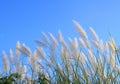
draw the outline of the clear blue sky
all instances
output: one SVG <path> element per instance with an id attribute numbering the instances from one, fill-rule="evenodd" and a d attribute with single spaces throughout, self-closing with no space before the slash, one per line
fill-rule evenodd
<path id="1" fill-rule="evenodd" d="M 73 19 L 78 21 L 85 29 L 88 33 L 88 27 L 91 26 L 94 28 L 100 37 L 101 38 L 106 40 L 109 36 L 109 31 L 119 44 L 120 42 L 120 29 L 119 31 L 120 25 L 120 1 L 118 0 L 70 0 L 0 0 L 0 53 L 4 50 L 8 52 L 10 48 L 14 49 L 15 48 L 15 44 L 18 39 L 21 43 L 25 43 L 32 48 L 35 48 L 36 46 L 34 42 L 35 39 L 39 39 L 41 38 L 40 33 L 43 32 L 50 32 L 56 35 L 58 30 L 60 29 L 63 33 L 64 36 L 72 36 L 70 37 L 77 35 L 77 33 L 72 22 Z"/>

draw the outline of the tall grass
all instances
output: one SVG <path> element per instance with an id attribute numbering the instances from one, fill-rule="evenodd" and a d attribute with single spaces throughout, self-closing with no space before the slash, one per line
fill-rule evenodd
<path id="1" fill-rule="evenodd" d="M 84 29 L 80 26 L 78 22 L 74 21 L 73 22 L 79 34 L 79 38 L 76 37 L 72 39 L 73 38 L 68 38 L 68 43 L 66 43 L 63 36 L 61 32 L 59 30 L 58 33 L 57 38 L 51 33 L 48 35 L 42 32 L 42 35 L 43 39 L 41 40 L 35 40 L 35 41 L 38 45 L 38 46 L 33 52 L 27 45 L 23 44 L 18 41 L 16 44 L 16 48 L 13 52 L 11 49 L 8 55 L 4 50 L 2 54 L 4 67 L 4 72 L 1 72 L 0 77 L 0 83 L 3 84 L 1 83 L 7 84 L 5 83 L 12 84 L 10 83 L 17 84 L 38 84 L 36 83 L 45 84 L 112 84 L 118 84 L 120 79 L 120 69 L 119 64 L 120 66 L 119 48 L 117 47 L 115 42 L 111 35 L 108 41 L 104 41 L 98 37 L 97 33 L 96 33 L 92 27 L 89 28 L 92 36 L 94 38 L 88 38 L 88 37 Z"/>

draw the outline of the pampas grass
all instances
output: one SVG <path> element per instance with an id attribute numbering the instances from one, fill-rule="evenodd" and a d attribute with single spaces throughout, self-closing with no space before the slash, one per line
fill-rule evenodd
<path id="1" fill-rule="evenodd" d="M 68 37 L 68 44 L 66 41 L 63 36 L 61 31 L 58 31 L 57 39 L 52 33 L 48 33 L 48 35 L 43 32 L 41 33 L 42 35 L 42 40 L 35 40 L 36 44 L 38 44 L 37 48 L 33 51 L 27 46 L 24 44 L 22 44 L 18 41 L 16 45 L 15 51 L 11 50 L 10 51 L 8 55 L 4 52 L 2 53 L 3 59 L 4 70 L 3 74 L 0 74 L 0 83 L 7 84 L 5 83 L 14 84 L 64 84 L 118 84 L 120 81 L 119 82 L 120 76 L 120 64 L 119 49 L 116 44 L 113 38 L 110 35 L 110 39 L 108 41 L 104 41 L 99 38 L 97 34 L 92 27 L 90 27 L 90 31 L 93 37 L 93 39 L 88 37 L 89 36 L 78 22 L 74 20 L 73 22 L 77 30 L 80 37 L 76 37 L 72 38 Z"/>
<path id="2" fill-rule="evenodd" d="M 3 50 L 2 54 L 4 67 L 4 72 L 7 73 L 8 71 L 9 65 L 7 57 L 5 52 Z"/>

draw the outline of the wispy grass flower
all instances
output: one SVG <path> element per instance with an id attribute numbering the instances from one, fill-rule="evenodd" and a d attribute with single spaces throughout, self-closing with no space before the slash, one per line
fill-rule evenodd
<path id="1" fill-rule="evenodd" d="M 20 53 L 19 49 L 21 48 L 21 45 L 19 41 L 17 41 L 16 45 L 15 54 L 17 57 Z"/>
<path id="2" fill-rule="evenodd" d="M 44 53 L 43 48 L 37 48 L 36 53 L 37 55 L 42 57 L 43 58 L 47 57 L 46 56 L 45 51 Z"/>
<path id="3" fill-rule="evenodd" d="M 35 40 L 35 41 L 40 47 L 44 47 L 47 46 L 46 43 L 43 42 L 39 40 Z"/>
<path id="4" fill-rule="evenodd" d="M 41 33 L 43 38 L 43 39 L 46 44 L 50 43 L 49 42 L 49 39 L 47 35 L 43 32 Z"/>
<path id="5" fill-rule="evenodd" d="M 93 40 L 92 39 L 92 44 L 97 48 L 99 48 L 100 44 L 99 46 L 99 41 Z"/>
<path id="6" fill-rule="evenodd" d="M 49 32 L 49 35 L 52 41 L 55 45 L 58 45 L 58 41 L 56 39 L 52 34 L 52 33 Z"/>
<path id="7" fill-rule="evenodd" d="M 82 64 L 86 64 L 84 63 L 88 61 L 86 55 L 82 52 L 80 52 L 80 60 Z"/>
<path id="8" fill-rule="evenodd" d="M 9 68 L 9 65 L 7 57 L 5 52 L 3 50 L 2 55 L 3 59 L 4 69 L 5 73 L 7 73 Z"/>
<path id="9" fill-rule="evenodd" d="M 58 40 L 61 44 L 64 40 L 61 32 L 59 29 L 58 34 Z"/>
<path id="10" fill-rule="evenodd" d="M 92 66 L 94 71 L 96 71 L 97 67 L 97 63 L 96 58 L 93 53 L 92 50 L 88 49 L 90 50 L 88 50 L 89 60 Z"/>
<path id="11" fill-rule="evenodd" d="M 83 39 L 81 38 L 79 38 L 80 46 L 83 46 L 81 47 L 86 48 L 86 45 Z"/>
<path id="12" fill-rule="evenodd" d="M 22 44 L 21 48 L 19 50 L 24 54 L 28 56 L 32 55 L 31 54 L 31 51 L 29 47 L 28 47 L 24 44 Z"/>
<path id="13" fill-rule="evenodd" d="M 78 32 L 81 36 L 82 37 L 85 39 L 88 39 L 87 35 L 85 31 L 82 27 L 77 21 L 73 20 L 73 22 Z"/>
<path id="14" fill-rule="evenodd" d="M 10 50 L 9 54 L 10 58 L 10 62 L 13 63 L 14 62 L 13 53 L 11 49 Z"/>
<path id="15" fill-rule="evenodd" d="M 96 33 L 92 27 L 88 28 L 90 29 L 90 31 L 94 38 L 94 40 L 99 41 L 98 35 Z"/>

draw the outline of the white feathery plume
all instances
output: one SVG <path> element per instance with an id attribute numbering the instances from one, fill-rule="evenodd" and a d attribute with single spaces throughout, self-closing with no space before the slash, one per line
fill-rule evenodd
<path id="1" fill-rule="evenodd" d="M 37 60 L 37 56 L 35 52 L 34 53 L 29 59 L 29 63 L 33 65 L 36 61 Z"/>
<path id="2" fill-rule="evenodd" d="M 56 48 L 57 45 L 53 42 L 51 43 L 50 44 L 50 51 L 49 56 L 50 54 L 51 59 L 55 59 L 54 58 L 56 55 L 56 50 L 57 46 Z"/>
<path id="3" fill-rule="evenodd" d="M 96 58 L 93 53 L 91 49 L 88 49 L 89 60 L 91 63 L 94 69 L 95 70 L 96 70 L 97 64 Z"/>
<path id="4" fill-rule="evenodd" d="M 104 49 L 107 53 L 109 50 L 109 43 L 107 42 L 105 42 L 104 47 L 106 49 Z"/>
<path id="5" fill-rule="evenodd" d="M 9 54 L 10 58 L 10 62 L 13 63 L 13 53 L 11 49 L 10 50 Z"/>
<path id="6" fill-rule="evenodd" d="M 61 55 L 61 58 L 64 62 L 66 58 L 65 51 L 64 47 L 61 47 L 61 53 L 60 51 Z"/>
<path id="7" fill-rule="evenodd" d="M 46 55 L 42 48 L 41 47 L 36 49 L 38 50 L 36 51 L 37 55 L 43 57 L 41 58 L 45 58 Z"/>
<path id="8" fill-rule="evenodd" d="M 116 62 L 115 58 L 115 54 L 111 52 L 110 55 L 111 56 L 107 56 L 107 60 L 108 64 L 110 64 L 113 69 L 115 66 L 115 60 Z"/>
<path id="9" fill-rule="evenodd" d="M 66 50 L 65 49 L 62 45 L 60 53 L 61 57 L 61 58 L 63 61 L 68 60 L 69 60 L 70 63 L 71 54 L 70 56 L 70 53 Z"/>
<path id="10" fill-rule="evenodd" d="M 98 65 L 99 63 L 101 67 L 102 64 L 103 67 L 103 62 L 102 55 L 99 55 L 98 60 Z"/>
<path id="11" fill-rule="evenodd" d="M 94 58 L 92 51 L 93 50 L 88 49 L 88 53 L 90 57 L 90 58 Z"/>
<path id="12" fill-rule="evenodd" d="M 7 57 L 5 52 L 3 50 L 2 54 L 4 66 L 4 70 L 7 74 L 9 66 L 9 65 Z"/>
<path id="13" fill-rule="evenodd" d="M 97 48 L 99 48 L 99 42 L 95 40 L 92 40 L 92 44 Z"/>
<path id="14" fill-rule="evenodd" d="M 112 46 L 116 47 L 116 45 L 114 40 L 111 36 L 110 38 L 110 42 L 114 45 Z"/>
<path id="15" fill-rule="evenodd" d="M 75 36 L 73 43 L 74 48 L 77 50 L 78 48 L 78 41 L 76 37 Z"/>
<path id="16" fill-rule="evenodd" d="M 63 38 L 61 31 L 59 29 L 58 34 L 58 41 L 61 43 L 64 41 Z"/>
<path id="17" fill-rule="evenodd" d="M 64 42 L 63 40 L 62 45 L 68 52 L 69 50 L 68 45 L 67 45 L 65 41 Z"/>
<path id="18" fill-rule="evenodd" d="M 73 44 L 73 40 L 69 37 L 68 38 L 69 43 L 70 47 L 70 50 L 74 56 L 75 51 L 74 53 L 75 49 L 75 48 Z"/>
<path id="19" fill-rule="evenodd" d="M 69 49 L 65 41 L 64 40 L 63 35 L 62 37 L 62 33 L 59 29 L 58 34 L 58 39 L 59 43 L 61 43 L 63 47 L 67 50 L 69 50 Z"/>
<path id="20" fill-rule="evenodd" d="M 79 38 L 80 45 L 84 48 L 86 48 L 86 45 L 83 39 Z"/>
<path id="21" fill-rule="evenodd" d="M 38 50 L 36 49 L 33 54 L 34 57 L 38 57 L 39 55 Z"/>
<path id="22" fill-rule="evenodd" d="M 42 33 L 41 33 L 45 42 L 45 43 L 49 43 L 49 40 L 47 36 L 43 31 Z"/>
<path id="23" fill-rule="evenodd" d="M 68 37 L 69 45 L 70 45 L 70 49 L 73 50 L 73 43 L 72 45 L 73 41 L 70 37 Z"/>
<path id="24" fill-rule="evenodd" d="M 17 57 L 20 53 L 19 49 L 21 48 L 21 45 L 19 41 L 17 41 L 16 45 L 15 54 Z"/>
<path id="25" fill-rule="evenodd" d="M 58 42 L 52 34 L 52 33 L 49 32 L 49 35 L 55 45 L 58 45 Z"/>
<path id="26" fill-rule="evenodd" d="M 33 54 L 34 55 L 31 55 L 28 59 L 28 64 L 32 66 L 33 66 L 33 65 L 36 61 L 37 60 L 37 56 Z"/>
<path id="27" fill-rule="evenodd" d="M 31 55 L 31 51 L 29 47 L 28 47 L 24 44 L 22 44 L 20 51 L 24 54 L 28 56 L 30 56 Z"/>
<path id="28" fill-rule="evenodd" d="M 84 53 L 82 52 L 80 52 L 80 59 L 83 65 L 85 62 L 87 62 L 87 59 Z"/>
<path id="29" fill-rule="evenodd" d="M 41 47 L 45 47 L 46 45 L 47 44 L 39 40 L 35 40 L 36 43 Z"/>
<path id="30" fill-rule="evenodd" d="M 76 38 L 74 38 L 74 42 L 70 37 L 68 39 L 70 46 L 71 51 L 73 55 L 74 56 L 78 56 L 78 52 L 77 47 L 78 49 L 78 43 Z"/>
<path id="31" fill-rule="evenodd" d="M 101 52 L 104 52 L 104 44 L 102 40 L 100 40 L 99 43 L 99 48 Z"/>
<path id="32" fill-rule="evenodd" d="M 111 66 L 115 67 L 115 61 L 116 63 L 115 56 L 112 52 L 110 55 L 110 58 L 111 62 L 110 60 L 111 64 L 110 62 Z"/>
<path id="33" fill-rule="evenodd" d="M 103 41 L 102 40 L 96 41 L 98 40 L 92 40 L 92 43 L 97 49 L 98 47 L 101 53 L 103 52 Z"/>
<path id="34" fill-rule="evenodd" d="M 78 41 L 76 37 L 75 37 L 72 43 L 73 53 L 73 54 L 75 57 L 79 55 L 78 46 Z"/>
<path id="35" fill-rule="evenodd" d="M 91 45 L 89 41 L 90 40 L 85 40 L 85 43 L 88 49 L 91 49 Z"/>
<path id="36" fill-rule="evenodd" d="M 70 37 L 69 37 L 68 36 L 68 40 L 70 44 L 71 46 L 73 41 Z"/>
<path id="37" fill-rule="evenodd" d="M 31 56 L 29 60 L 29 65 L 30 63 L 35 64 L 33 63 L 38 62 L 38 56 L 39 56 L 45 59 L 45 53 L 44 53 L 42 48 L 37 48 L 34 52 L 32 56 Z M 39 61 L 40 61 L 40 60 L 39 59 Z"/>
<path id="38" fill-rule="evenodd" d="M 100 41 L 99 40 L 98 36 L 92 27 L 89 28 L 91 33 L 96 41 Z"/>
<path id="39" fill-rule="evenodd" d="M 69 36 L 68 40 L 72 51 L 73 50 L 78 48 L 78 41 L 76 37 L 75 37 L 73 41 Z"/>
<path id="40" fill-rule="evenodd" d="M 65 52 L 63 47 L 61 47 L 61 53 L 60 51 L 61 57 L 62 58 L 60 59 L 65 60 L 64 58 L 65 56 Z"/>
<path id="41" fill-rule="evenodd" d="M 108 42 L 109 48 L 111 51 L 115 53 L 115 48 L 113 44 L 114 43 Z"/>
<path id="42" fill-rule="evenodd" d="M 112 37 L 110 37 L 109 46 L 110 50 L 112 50 L 115 54 L 116 50 L 116 45 Z"/>
<path id="43" fill-rule="evenodd" d="M 87 35 L 85 31 L 82 27 L 77 21 L 73 20 L 74 25 L 75 25 L 78 32 L 81 36 L 82 37 L 86 40 L 87 39 L 88 39 Z"/>

